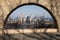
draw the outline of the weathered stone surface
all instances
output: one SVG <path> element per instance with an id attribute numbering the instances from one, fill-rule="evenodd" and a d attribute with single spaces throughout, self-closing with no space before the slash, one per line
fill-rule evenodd
<path id="1" fill-rule="evenodd" d="M 6 20 L 5 19 L 11 10 L 12 10 L 19 5 L 26 3 L 32 3 L 30 2 L 37 3 L 38 3 L 46 7 L 52 12 L 56 19 L 58 24 L 59 32 L 60 30 L 60 1 L 58 0 L 0 0 L 0 16 L 3 14 L 5 16 L 0 18 L 2 19 Z M 3 26 L 3 21 L 1 19 L 0 23 L 1 25 L 0 26 L 4 27 Z"/>

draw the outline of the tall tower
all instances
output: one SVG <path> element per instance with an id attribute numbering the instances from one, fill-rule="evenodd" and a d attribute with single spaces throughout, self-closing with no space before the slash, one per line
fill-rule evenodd
<path id="1" fill-rule="evenodd" d="M 19 17 L 20 17 L 21 22 L 24 22 L 25 16 L 25 14 L 24 13 L 20 13 Z"/>

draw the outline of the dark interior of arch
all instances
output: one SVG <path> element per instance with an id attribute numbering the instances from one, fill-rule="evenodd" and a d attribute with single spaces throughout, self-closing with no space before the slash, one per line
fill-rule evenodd
<path id="1" fill-rule="evenodd" d="M 35 4 L 24 4 L 22 5 L 21 5 L 14 9 L 8 14 L 6 19 L 4 23 L 4 29 L 33 29 L 36 28 L 34 29 L 47 28 L 58 28 L 57 25 L 57 23 L 54 16 L 53 15 L 48 9 L 41 5 Z"/>

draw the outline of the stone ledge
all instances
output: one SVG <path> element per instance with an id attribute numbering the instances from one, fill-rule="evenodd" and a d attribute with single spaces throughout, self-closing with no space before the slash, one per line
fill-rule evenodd
<path id="1" fill-rule="evenodd" d="M 43 33 L 45 29 L 5 29 L 7 30 L 2 30 L 4 31 L 0 30 L 0 34 L 14 34 L 25 33 L 34 33 L 32 32 L 41 33 L 39 32 Z M 57 29 L 47 29 L 46 32 L 48 33 L 52 33 L 57 32 Z"/>

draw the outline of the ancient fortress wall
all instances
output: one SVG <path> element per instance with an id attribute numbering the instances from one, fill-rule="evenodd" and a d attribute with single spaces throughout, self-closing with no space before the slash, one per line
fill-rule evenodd
<path id="1" fill-rule="evenodd" d="M 11 10 L 12 10 L 19 5 L 26 3 L 32 3 L 30 2 L 34 3 L 37 3 L 42 5 L 49 9 L 53 14 L 57 21 L 59 33 L 60 31 L 60 0 L 0 0 L 0 28 L 3 28 L 4 21 L 7 16 Z"/>

